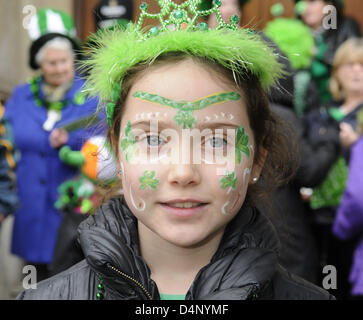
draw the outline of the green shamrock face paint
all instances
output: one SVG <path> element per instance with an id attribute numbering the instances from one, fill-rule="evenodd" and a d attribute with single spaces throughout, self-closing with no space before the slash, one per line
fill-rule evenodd
<path id="1" fill-rule="evenodd" d="M 223 189 L 229 188 L 229 189 L 227 193 L 229 193 L 231 189 L 235 189 L 237 184 L 237 180 L 236 176 L 234 172 L 230 173 L 227 171 L 225 175 L 225 176 L 220 179 L 221 187 Z"/>
<path id="2" fill-rule="evenodd" d="M 161 96 L 140 91 L 136 91 L 133 95 L 135 98 L 155 104 L 160 106 L 164 106 L 173 108 L 178 110 L 177 114 L 174 118 L 178 126 L 182 126 L 184 129 L 188 128 L 193 129 L 194 124 L 197 120 L 195 116 L 193 115 L 193 111 L 200 110 L 212 105 L 218 104 L 229 101 L 235 101 L 240 99 L 240 95 L 235 92 L 224 92 L 213 94 L 209 96 L 204 97 L 198 100 L 189 102 L 187 101 L 175 101 Z"/>
<path id="3" fill-rule="evenodd" d="M 130 160 L 134 153 L 136 149 L 136 140 L 131 128 L 131 123 L 129 120 L 124 131 L 124 136 L 125 136 L 121 141 L 121 148 L 123 152 L 126 152 L 126 154 L 125 158 L 127 162 L 130 162 Z"/>
<path id="4" fill-rule="evenodd" d="M 250 155 L 250 150 L 248 145 L 249 141 L 249 138 L 243 126 L 241 126 L 237 128 L 236 137 L 235 149 L 236 155 L 236 160 L 238 164 L 240 164 L 242 160 L 242 153 L 244 153 L 248 158 Z"/>
<path id="5" fill-rule="evenodd" d="M 147 188 L 148 187 L 153 190 L 155 190 L 159 184 L 160 182 L 159 180 L 155 178 L 155 171 L 146 171 L 148 170 L 144 171 L 142 176 L 139 179 L 140 185 L 139 189 L 143 190 Z"/>

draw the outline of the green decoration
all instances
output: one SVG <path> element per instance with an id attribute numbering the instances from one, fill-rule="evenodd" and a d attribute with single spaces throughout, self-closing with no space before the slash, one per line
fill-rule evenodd
<path id="1" fill-rule="evenodd" d="M 147 169 L 139 179 L 140 185 L 140 189 L 143 190 L 147 188 L 148 187 L 153 190 L 155 190 L 159 184 L 161 182 L 155 178 L 155 171 L 147 171 Z"/>
<path id="2" fill-rule="evenodd" d="M 208 16 L 214 13 L 216 14 L 218 22 L 218 28 L 228 28 L 234 30 L 236 29 L 238 24 L 234 23 L 228 24 L 224 22 L 219 11 L 221 4 L 221 0 L 214 0 L 210 9 L 204 10 L 200 10 L 200 4 L 203 0 L 187 0 L 179 4 L 178 4 L 171 0 L 159 0 L 158 3 L 160 7 L 160 12 L 156 14 L 147 13 L 148 7 L 147 3 L 142 3 L 140 6 L 140 16 L 137 25 L 137 30 L 141 33 L 143 23 L 146 18 L 157 20 L 159 26 L 162 32 L 169 31 L 169 26 L 174 25 L 175 29 L 179 30 L 186 25 L 186 30 L 193 31 L 197 29 L 197 21 L 200 16 Z M 145 34 L 141 34 L 142 38 L 145 39 L 153 35 L 149 33 Z"/>
<path id="3" fill-rule="evenodd" d="M 237 179 L 234 172 L 230 173 L 227 171 L 225 175 L 225 176 L 220 179 L 221 187 L 222 189 L 231 188 L 231 189 L 235 189 L 237 184 Z"/>
<path id="4" fill-rule="evenodd" d="M 87 198 L 83 198 L 81 204 L 80 209 L 81 213 L 86 213 L 91 211 L 93 207 L 93 204 L 91 200 Z"/>
<path id="5" fill-rule="evenodd" d="M 85 198 L 81 200 L 84 200 L 91 196 L 94 191 L 93 187 L 89 184 L 84 182 L 88 179 L 82 176 L 76 179 L 68 180 L 61 184 L 58 188 L 59 197 L 57 201 L 56 201 L 54 205 L 58 210 L 62 209 L 68 205 L 72 207 L 77 207 L 81 198 Z M 92 207 L 87 211 L 81 211 L 81 213 L 85 213 L 89 212 L 92 208 Z M 86 209 L 86 206 L 84 205 L 83 209 Z"/>
<path id="6" fill-rule="evenodd" d="M 86 97 L 83 92 L 79 91 L 79 93 L 78 91 L 74 97 L 74 103 L 77 105 L 81 105 L 85 103 L 86 99 Z"/>
<path id="7" fill-rule="evenodd" d="M 311 75 L 309 71 L 307 70 L 300 70 L 295 73 L 294 78 L 294 93 L 293 97 L 294 105 L 295 112 L 296 112 L 298 116 L 300 116 L 304 115 L 307 105 L 307 101 L 306 97 L 307 91 L 307 87 L 311 81 Z"/>
<path id="8" fill-rule="evenodd" d="M 138 91 L 133 94 L 134 97 L 139 99 L 145 101 L 162 106 L 172 107 L 173 108 L 178 109 L 178 113 L 174 118 L 178 126 L 183 126 L 184 129 L 189 128 L 191 129 L 196 121 L 196 119 L 193 115 L 192 111 L 200 110 L 212 105 L 216 104 L 240 99 L 240 95 L 235 92 L 224 92 L 211 95 L 200 99 L 196 101 L 189 102 L 183 101 L 174 101 L 170 99 L 161 96 L 140 91 Z"/>
<path id="9" fill-rule="evenodd" d="M 314 38 L 309 28 L 301 21 L 297 19 L 287 18 L 282 17 L 273 20 L 267 24 L 264 30 L 265 34 L 275 42 L 281 50 L 288 58 L 294 70 L 305 69 L 310 66 L 313 55 L 313 51 L 315 44 Z"/>
<path id="10" fill-rule="evenodd" d="M 129 120 L 124 130 L 125 134 L 125 139 L 124 137 L 121 141 L 121 148 L 123 152 L 126 152 L 126 154 L 125 158 L 127 162 L 130 162 L 131 158 L 133 155 L 136 149 L 136 140 L 131 127 L 131 123 Z"/>
<path id="11" fill-rule="evenodd" d="M 346 114 L 342 112 L 339 108 L 333 107 L 328 110 L 329 115 L 338 122 L 341 122 L 346 116 Z"/>
<path id="12" fill-rule="evenodd" d="M 273 16 L 276 17 L 282 16 L 285 12 L 285 9 L 282 3 L 277 3 L 273 5 L 272 4 L 270 11 Z"/>
<path id="13" fill-rule="evenodd" d="M 198 10 L 202 0 L 188 0 L 178 5 L 170 0 L 158 0 L 160 10 L 155 14 L 148 13 L 148 4 L 142 4 L 139 20 L 135 24 L 129 23 L 126 29 L 116 27 L 112 30 L 103 30 L 93 38 L 93 42 L 88 59 L 82 62 L 85 71 L 89 73 L 85 90 L 93 96 L 99 97 L 101 105 L 107 106 L 107 113 L 108 123 L 112 123 L 115 102 L 112 98 L 115 84 L 121 84 L 129 69 L 140 64 L 151 65 L 158 56 L 173 52 L 185 53 L 186 55 L 205 58 L 214 61 L 230 70 L 237 76 L 242 76 L 250 72 L 258 77 L 263 88 L 268 90 L 284 72 L 274 52 L 259 35 L 248 30 L 239 27 L 236 17 L 232 17 L 232 23 L 224 22 L 218 9 L 219 3 L 214 1 L 210 10 Z M 211 30 L 198 22 L 198 17 L 216 14 L 219 26 Z M 156 24 L 160 26 L 157 33 L 155 28 L 143 33 L 143 22 L 146 18 L 156 20 Z"/>
<path id="14" fill-rule="evenodd" d="M 249 141 L 249 138 L 243 126 L 237 128 L 236 137 L 236 143 L 235 147 L 236 151 L 236 160 L 238 164 L 240 164 L 242 160 L 242 153 L 244 153 L 248 158 L 250 155 L 250 150 L 248 145 Z"/>
<path id="15" fill-rule="evenodd" d="M 69 99 L 65 99 L 61 101 L 54 102 L 50 102 L 45 100 L 41 98 L 40 94 L 40 90 L 39 85 L 40 87 L 41 76 L 35 76 L 37 77 L 33 77 L 28 80 L 28 84 L 30 85 L 30 89 L 33 95 L 33 97 L 35 101 L 36 106 L 40 107 L 44 107 L 49 110 L 61 111 L 61 110 L 69 105 L 70 101 Z M 86 99 L 84 95 L 80 92 L 78 92 L 74 95 L 73 100 L 73 104 L 78 105 L 84 104 Z"/>
<path id="16" fill-rule="evenodd" d="M 346 162 L 344 158 L 340 157 L 333 166 L 329 173 L 327 177 L 322 184 L 315 188 L 314 187 L 313 193 L 310 200 L 310 205 L 312 209 L 317 209 L 331 206 L 335 207 L 339 205 L 345 188 L 348 175 L 348 167 Z"/>
<path id="17" fill-rule="evenodd" d="M 85 164 L 86 160 L 83 154 L 79 151 L 72 151 L 70 147 L 66 145 L 59 150 L 59 157 L 61 161 L 69 165 L 76 166 L 80 168 Z"/>
<path id="18" fill-rule="evenodd" d="M 304 13 L 307 8 L 307 3 L 304 1 L 298 1 L 295 6 L 294 12 L 295 10 L 296 15 L 300 16 Z"/>
<path id="19" fill-rule="evenodd" d="M 98 281 L 96 297 L 97 300 L 103 300 L 104 298 L 104 289 L 103 280 L 101 276 L 98 276 Z"/>

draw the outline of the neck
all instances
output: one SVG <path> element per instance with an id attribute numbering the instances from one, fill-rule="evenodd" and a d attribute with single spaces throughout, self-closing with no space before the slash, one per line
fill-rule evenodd
<path id="1" fill-rule="evenodd" d="M 349 94 L 345 100 L 344 103 L 341 108 L 343 109 L 345 113 L 348 113 L 356 109 L 363 101 L 363 92 L 354 92 L 356 93 Z"/>
<path id="2" fill-rule="evenodd" d="M 189 248 L 180 247 L 165 240 L 145 226 L 141 223 L 138 224 L 139 234 L 140 249 L 143 257 L 150 269 L 151 273 L 151 277 L 156 283 L 160 293 L 167 294 L 186 294 L 200 269 L 209 263 L 214 254 L 218 248 L 220 242 L 223 235 L 224 230 L 220 231 L 207 241 L 197 246 Z"/>

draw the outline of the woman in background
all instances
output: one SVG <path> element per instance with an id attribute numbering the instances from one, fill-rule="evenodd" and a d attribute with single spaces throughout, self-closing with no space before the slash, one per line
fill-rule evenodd
<path id="1" fill-rule="evenodd" d="M 30 66 L 35 70 L 40 69 L 41 75 L 33 78 L 27 83 L 16 87 L 11 97 L 5 105 L 5 116 L 9 121 L 13 129 L 15 145 L 20 152 L 20 158 L 17 164 L 16 174 L 18 194 L 20 205 L 15 214 L 11 251 L 25 260 L 26 264 L 36 265 L 38 281 L 48 276 L 48 264 L 51 262 L 58 229 L 61 221 L 61 213 L 53 206 L 57 199 L 57 187 L 64 181 L 75 175 L 76 170 L 62 163 L 58 156 L 58 148 L 65 144 L 79 150 L 83 143 L 90 134 L 87 130 L 81 129 L 70 133 L 60 128 L 67 123 L 94 113 L 97 105 L 97 99 L 85 100 L 80 91 L 84 82 L 75 72 L 74 61 L 78 44 L 74 37 L 74 31 L 72 18 L 63 12 L 50 9 L 40 9 L 31 21 L 29 32 L 33 40 L 30 50 Z"/>

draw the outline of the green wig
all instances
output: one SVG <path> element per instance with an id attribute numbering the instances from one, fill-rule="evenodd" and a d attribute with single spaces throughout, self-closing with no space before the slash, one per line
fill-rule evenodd
<path id="1" fill-rule="evenodd" d="M 89 59 L 83 63 L 89 74 L 84 92 L 92 96 L 98 96 L 102 105 L 106 105 L 106 113 L 109 126 L 112 121 L 115 106 L 120 95 L 123 79 L 129 69 L 139 64 L 150 64 L 162 54 L 178 52 L 197 57 L 202 57 L 218 63 L 229 69 L 234 73 L 242 76 L 247 73 L 251 73 L 257 76 L 263 88 L 268 89 L 282 75 L 282 69 L 273 50 L 256 34 L 249 30 L 238 27 L 239 20 L 235 16 L 231 17 L 230 24 L 224 22 L 219 12 L 220 0 L 214 0 L 212 9 L 206 10 L 199 10 L 200 0 L 188 0 L 179 5 L 170 0 L 158 0 L 161 9 L 159 14 L 149 14 L 147 4 L 143 3 L 140 8 L 141 12 L 139 20 L 136 24 L 129 24 L 126 30 L 119 29 L 105 30 L 95 36 Z M 198 17 L 209 15 L 215 13 L 218 20 L 218 26 L 214 29 L 209 29 L 205 23 L 196 23 Z M 144 32 L 141 27 L 145 17 L 157 19 L 161 27 L 152 27 L 148 32 Z"/>

